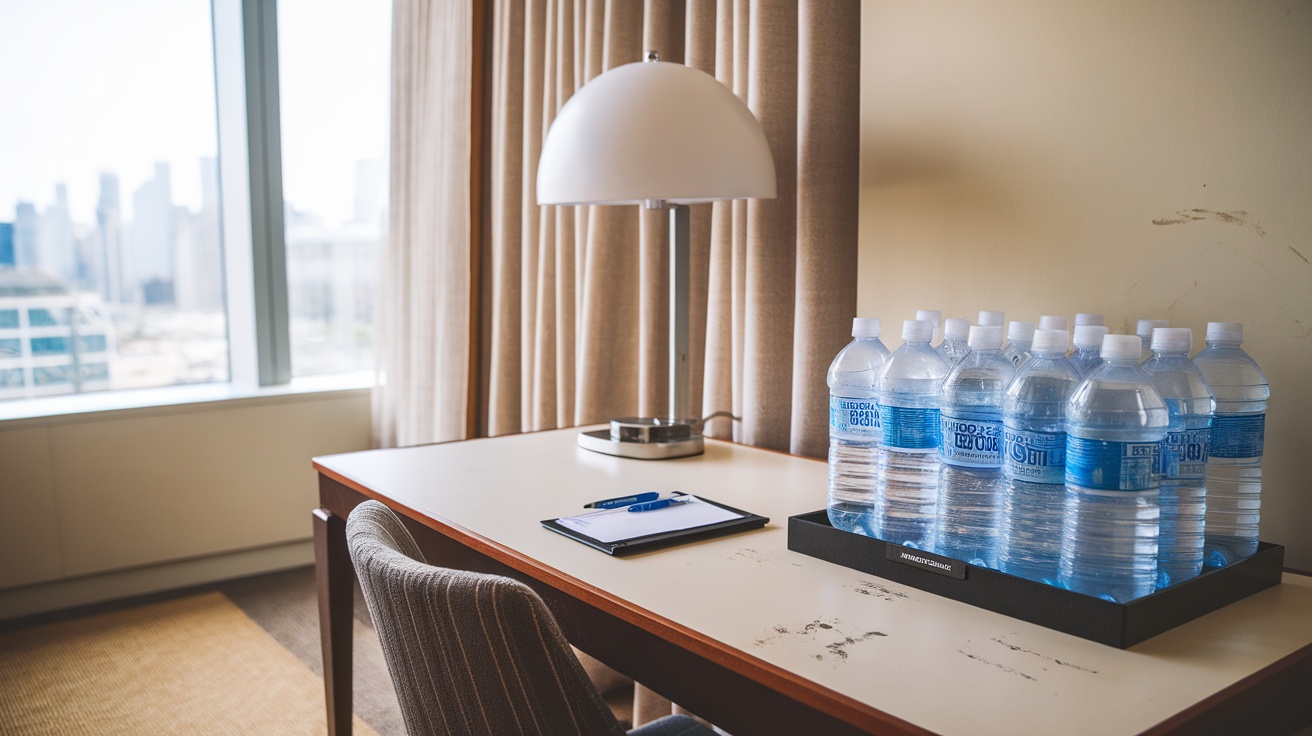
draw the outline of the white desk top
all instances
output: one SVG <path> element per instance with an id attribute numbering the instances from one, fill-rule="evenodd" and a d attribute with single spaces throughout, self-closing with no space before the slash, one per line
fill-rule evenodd
<path id="1" fill-rule="evenodd" d="M 904 720 L 943 734 L 1127 734 L 1140 732 L 1312 642 L 1312 577 L 1285 574 L 1283 583 L 1122 651 L 947 599 L 787 550 L 787 517 L 824 508 L 826 491 L 825 463 L 709 440 L 703 456 L 665 461 L 627 460 L 578 449 L 574 429 L 317 458 L 320 468 L 430 516 L 461 527 L 665 619 Z M 771 518 L 764 529 L 625 558 L 614 558 L 541 527 L 541 520 L 579 512 L 584 503 L 649 490 L 690 492 Z"/>

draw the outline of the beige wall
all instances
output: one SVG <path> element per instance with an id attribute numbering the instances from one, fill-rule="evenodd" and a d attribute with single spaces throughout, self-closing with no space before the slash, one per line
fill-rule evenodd
<path id="1" fill-rule="evenodd" d="M 1288 545 L 1286 565 L 1312 570 L 1312 474 L 1305 471 L 1312 455 L 1312 151 L 1312 4 L 1301 2 L 1141 2 L 1000 0 L 988 3 L 864 2 L 863 7 L 860 314 L 884 318 L 887 342 L 898 345 L 901 321 L 922 307 L 973 320 L 978 308 L 1005 309 L 1008 319 L 1036 320 L 1040 314 L 1104 313 L 1113 332 L 1132 332 L 1135 319 L 1157 317 L 1193 329 L 1198 347 L 1207 321 L 1245 322 L 1245 347 L 1264 368 L 1274 394 L 1268 417 L 1262 539 Z"/>
<path id="2" fill-rule="evenodd" d="M 259 571 L 259 567 L 310 563 L 311 510 L 317 505 L 317 476 L 310 464 L 312 456 L 365 449 L 370 445 L 369 390 L 275 396 L 6 422 L 0 425 L 0 575 L 0 619 L 40 610 Z M 227 555 L 229 563 L 197 561 Z"/>

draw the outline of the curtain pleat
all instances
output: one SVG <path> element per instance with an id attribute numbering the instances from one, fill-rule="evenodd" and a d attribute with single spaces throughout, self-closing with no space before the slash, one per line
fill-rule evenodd
<path id="1" fill-rule="evenodd" d="M 665 415 L 668 401 L 668 213 L 635 207 L 538 207 L 534 201 L 537 159 L 554 115 L 582 84 L 611 68 L 640 60 L 647 49 L 711 74 L 746 101 L 766 130 L 779 177 L 777 199 L 727 202 L 691 207 L 690 373 L 693 414 L 729 411 L 743 421 L 713 420 L 706 434 L 821 457 L 826 445 L 827 392 L 823 369 L 845 342 L 855 304 L 858 133 L 859 1 L 800 3 L 783 0 L 501 0 L 494 10 L 492 94 L 491 360 L 483 368 L 488 389 L 490 435 L 599 422 L 615 416 Z"/>
<path id="2" fill-rule="evenodd" d="M 393 47 L 390 196 L 387 244 L 383 254 L 383 279 L 378 346 L 378 376 L 373 404 L 373 433 L 376 446 L 412 445 L 464 437 L 468 408 L 471 272 L 470 265 L 471 77 L 472 13 L 467 3 L 435 4 L 399 0 L 395 4 L 392 33 Z"/>

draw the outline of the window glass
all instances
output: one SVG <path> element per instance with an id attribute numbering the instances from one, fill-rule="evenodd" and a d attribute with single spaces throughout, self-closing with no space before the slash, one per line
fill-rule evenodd
<path id="1" fill-rule="evenodd" d="M 280 0 L 278 21 L 285 228 L 292 371 L 297 376 L 367 370 L 373 366 L 374 318 L 382 233 L 387 211 L 388 110 L 390 83 L 390 3 L 352 0 Z"/>
<path id="2" fill-rule="evenodd" d="M 216 117 L 211 13 L 209 0 L 4 0 L 0 9 L 0 99 L 10 101 L 0 125 L 0 330 L 17 330 L 32 347 L 23 365 L 0 364 L 0 399 L 19 399 L 63 393 L 229 380 L 219 220 Z M 50 356 L 67 356 L 67 364 L 50 365 Z M 82 361 L 82 352 L 96 353 L 94 361 Z"/>

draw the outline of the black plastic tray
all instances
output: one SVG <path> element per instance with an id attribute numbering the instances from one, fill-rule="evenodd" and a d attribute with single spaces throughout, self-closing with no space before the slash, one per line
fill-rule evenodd
<path id="1" fill-rule="evenodd" d="M 788 521 L 788 549 L 982 608 L 1115 647 L 1125 648 L 1281 582 L 1284 546 L 1261 542 L 1255 555 L 1223 568 L 1207 570 L 1200 576 L 1124 604 L 1108 601 L 951 559 L 917 551 L 833 528 L 823 510 L 791 517 Z M 895 558 L 910 552 L 918 561 L 889 560 L 890 551 Z"/>

